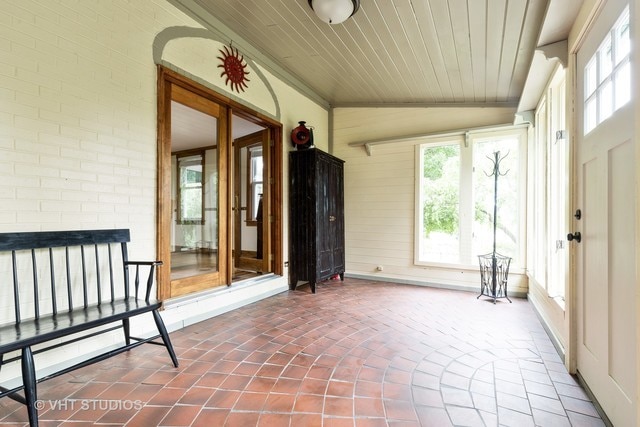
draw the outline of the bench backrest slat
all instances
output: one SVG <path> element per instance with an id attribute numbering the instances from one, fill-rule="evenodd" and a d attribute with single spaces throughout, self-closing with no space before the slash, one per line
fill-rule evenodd
<path id="1" fill-rule="evenodd" d="M 50 283 L 52 299 L 52 312 L 54 315 L 57 314 L 57 303 L 56 288 L 54 260 L 53 253 L 53 249 L 49 247 L 49 253 L 50 275 L 51 273 L 50 279 Z"/>
<path id="2" fill-rule="evenodd" d="M 67 245 L 65 248 L 65 263 L 66 267 L 67 287 L 68 307 L 68 311 L 71 312 L 73 307 L 72 286 L 70 267 L 69 247 Z"/>
<path id="3" fill-rule="evenodd" d="M 101 288 L 101 284 L 100 265 L 99 256 L 98 245 L 94 245 L 95 258 L 96 272 L 96 276 L 97 296 L 97 300 L 99 304 L 102 303 Z"/>
<path id="4" fill-rule="evenodd" d="M 38 319 L 40 318 L 40 312 L 39 299 L 38 288 L 37 263 L 35 249 L 31 249 L 31 254 L 32 261 L 33 279 L 34 304 L 35 318 Z"/>
<path id="5" fill-rule="evenodd" d="M 123 259 L 123 263 L 125 266 L 125 270 L 126 274 L 124 275 L 125 289 L 125 298 L 129 298 L 130 297 L 129 286 L 129 267 L 125 264 L 128 259 L 128 253 L 126 243 L 123 242 L 121 245 L 121 249 Z M 136 289 L 136 298 L 138 293 Z M 136 282 L 137 284 L 137 279 Z"/>
<path id="6" fill-rule="evenodd" d="M 84 307 L 87 308 L 88 306 L 88 301 L 87 278 L 86 269 L 85 252 L 84 245 L 80 245 L 81 253 L 81 259 L 82 275 L 82 279 L 83 299 Z"/>
<path id="7" fill-rule="evenodd" d="M 20 310 L 19 287 L 18 282 L 17 263 L 16 252 L 12 250 L 13 281 L 14 301 L 14 310 L 16 323 L 19 323 L 21 319 Z"/>
<path id="8" fill-rule="evenodd" d="M 108 257 L 109 261 L 108 263 L 109 267 L 110 283 L 110 288 L 111 302 L 115 302 L 115 299 L 114 276 L 113 268 L 112 255 L 111 247 L 109 244 L 108 249 Z"/>

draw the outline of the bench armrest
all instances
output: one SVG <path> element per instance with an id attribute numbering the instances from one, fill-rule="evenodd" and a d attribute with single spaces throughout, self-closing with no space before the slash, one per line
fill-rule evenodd
<path id="1" fill-rule="evenodd" d="M 149 266 L 149 273 L 147 279 L 145 295 L 145 301 L 149 303 L 151 291 L 153 285 L 154 273 L 156 266 L 162 266 L 163 262 L 159 260 L 153 261 L 130 261 L 125 261 L 124 265 L 127 270 L 130 265 L 135 266 L 135 297 L 138 298 L 140 280 L 139 279 L 139 274 L 140 266 Z"/>
<path id="2" fill-rule="evenodd" d="M 158 260 L 156 261 L 132 261 L 130 260 L 125 262 L 125 265 L 150 265 L 159 266 L 163 265 L 163 261 Z"/>

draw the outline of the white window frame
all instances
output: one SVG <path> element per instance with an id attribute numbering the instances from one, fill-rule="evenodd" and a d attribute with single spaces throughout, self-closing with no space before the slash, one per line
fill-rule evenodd
<path id="1" fill-rule="evenodd" d="M 627 34 L 630 40 L 630 10 L 628 4 L 604 38 L 602 42 L 584 69 L 584 107 L 583 134 L 587 134 L 593 131 L 616 111 L 628 103 L 631 99 L 632 81 L 633 77 L 631 72 L 630 55 L 632 48 L 632 42 L 630 41 L 628 51 L 620 58 L 618 52 L 620 48 L 615 32 L 620 29 L 625 19 L 628 23 L 626 28 Z M 607 55 L 610 42 L 612 62 L 610 69 L 604 68 L 606 64 L 603 60 Z M 601 107 L 607 97 L 610 104 L 610 111 L 602 111 Z M 624 70 L 628 71 L 628 87 L 617 88 L 624 83 Z M 618 99 L 619 95 L 623 96 L 622 102 Z M 590 118 L 590 113 L 595 116 Z"/>
<path id="2" fill-rule="evenodd" d="M 569 185 L 567 174 L 569 167 L 569 141 L 566 126 L 566 71 L 558 64 L 547 87 L 536 108 L 533 135 L 529 148 L 529 206 L 528 233 L 530 237 L 527 241 L 528 264 L 527 275 L 531 282 L 542 288 L 563 310 L 569 271 L 569 256 L 566 244 L 566 235 L 569 228 Z"/>
<path id="3" fill-rule="evenodd" d="M 527 139 L 527 131 L 528 125 L 516 125 L 497 128 L 471 129 L 462 133 L 437 135 L 425 138 L 424 142 L 416 145 L 415 158 L 415 185 L 414 264 L 419 266 L 467 269 L 478 270 L 477 254 L 471 254 L 473 222 L 473 142 L 492 138 L 515 136 L 519 139 L 519 164 L 520 172 L 518 185 L 520 197 L 518 202 L 519 210 L 519 229 L 518 254 L 513 258 L 519 260 L 511 264 L 510 273 L 524 274 L 526 263 L 526 227 Z M 423 228 L 423 201 L 421 184 L 423 172 L 423 148 L 457 144 L 460 148 L 460 185 L 459 198 L 460 258 L 469 260 L 458 263 L 438 262 L 420 259 L 421 247 L 421 235 Z"/>

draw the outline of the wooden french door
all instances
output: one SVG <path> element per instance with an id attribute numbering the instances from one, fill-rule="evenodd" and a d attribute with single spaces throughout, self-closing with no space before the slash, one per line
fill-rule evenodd
<path id="1" fill-rule="evenodd" d="M 269 215 L 272 210 L 272 185 L 267 184 L 274 181 L 271 175 L 273 169 L 270 164 L 272 153 L 271 141 L 273 140 L 270 129 L 265 129 L 237 138 L 233 141 L 234 155 L 233 238 L 233 281 L 242 280 L 247 273 L 261 274 L 273 271 L 270 261 L 272 234 L 270 230 Z"/>
<path id="2" fill-rule="evenodd" d="M 603 7 L 577 53 L 576 143 L 577 177 L 577 207 L 580 211 L 573 223 L 572 235 L 576 251 L 576 269 L 577 369 L 614 425 L 619 426 L 637 426 L 637 368 L 636 336 L 637 314 L 635 308 L 637 291 L 636 254 L 637 239 L 635 198 L 637 182 L 633 111 L 635 99 L 627 97 L 634 78 L 625 76 L 629 62 L 627 38 L 629 33 L 629 23 L 620 25 L 627 3 L 623 0 L 609 0 Z M 578 231 L 582 240 L 577 243 Z M 622 57 L 626 48 L 627 58 Z"/>
<path id="3" fill-rule="evenodd" d="M 232 284 L 234 277 L 234 226 L 242 222 L 237 214 L 242 207 L 235 201 L 241 181 L 238 168 L 234 166 L 233 138 L 241 142 L 242 137 L 259 130 L 263 171 L 262 180 L 262 255 L 255 273 L 283 275 L 282 236 L 282 133 L 281 124 L 168 69 L 158 65 L 158 127 L 157 252 L 164 265 L 158 272 L 158 299 L 162 300 Z M 236 247 L 242 249 L 242 244 L 238 243 Z"/>
<path id="4" fill-rule="evenodd" d="M 159 270 L 158 293 L 161 300 L 229 284 L 230 248 L 230 171 L 229 129 L 230 125 L 228 107 L 217 102 L 195 86 L 162 69 L 159 80 L 158 172 L 158 252 L 165 265 Z"/>

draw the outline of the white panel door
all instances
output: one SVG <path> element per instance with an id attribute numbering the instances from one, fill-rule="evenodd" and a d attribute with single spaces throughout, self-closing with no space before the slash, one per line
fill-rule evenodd
<path id="1" fill-rule="evenodd" d="M 635 426 L 637 401 L 635 292 L 636 286 L 636 254 L 635 198 L 636 190 L 635 145 L 633 133 L 633 98 L 621 104 L 627 96 L 621 87 L 616 94 L 616 66 L 616 48 L 608 49 L 608 37 L 619 37 L 611 31 L 628 3 L 621 0 L 609 0 L 586 36 L 577 56 L 577 127 L 576 131 L 577 157 L 577 206 L 582 212 L 582 218 L 573 222 L 576 231 L 581 232 L 582 243 L 573 243 L 577 251 L 577 368 L 612 422 L 616 426 Z M 595 51 L 602 53 L 601 62 L 590 68 Z M 611 49 L 612 61 L 606 62 Z M 605 75 L 613 76 L 607 82 Z"/>

